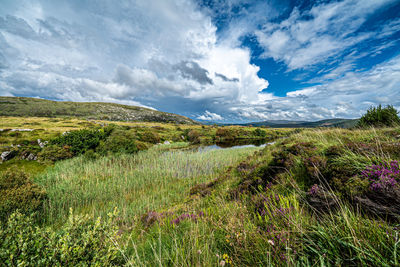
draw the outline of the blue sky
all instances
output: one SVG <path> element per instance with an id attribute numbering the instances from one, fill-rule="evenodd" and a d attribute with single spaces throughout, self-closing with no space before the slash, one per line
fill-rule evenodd
<path id="1" fill-rule="evenodd" d="M 388 0 L 299 1 L 279 0 L 275 1 L 237 0 L 126 0 L 122 1 L 104 0 L 91 1 L 87 0 L 0 0 L 0 96 L 28 96 L 55 100 L 112 102 L 150 107 L 159 110 L 185 115 L 198 120 L 224 122 L 244 122 L 281 119 L 292 120 L 315 120 L 338 117 L 357 118 L 371 105 L 391 104 L 400 110 L 400 1 Z"/>

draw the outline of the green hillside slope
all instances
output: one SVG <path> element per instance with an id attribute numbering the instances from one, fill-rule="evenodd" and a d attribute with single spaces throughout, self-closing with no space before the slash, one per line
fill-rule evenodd
<path id="1" fill-rule="evenodd" d="M 175 114 L 157 111 L 147 108 L 110 103 L 90 102 L 69 102 L 53 101 L 33 98 L 19 97 L 0 97 L 0 116 L 13 116 L 48 117 L 60 117 L 71 116 L 92 119 L 97 119 L 117 121 L 134 121 L 157 122 L 171 122 L 183 124 L 198 124 L 198 123 L 186 117 Z"/>

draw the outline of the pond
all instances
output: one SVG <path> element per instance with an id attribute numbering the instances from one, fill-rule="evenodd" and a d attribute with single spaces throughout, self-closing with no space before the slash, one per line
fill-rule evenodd
<path id="1" fill-rule="evenodd" d="M 229 142 L 219 142 L 215 144 L 204 146 L 200 146 L 196 148 L 199 152 L 211 150 L 222 149 L 234 149 L 252 147 L 260 147 L 260 148 L 264 147 L 268 145 L 271 145 L 275 143 L 275 141 L 269 140 L 235 140 L 237 141 Z"/>

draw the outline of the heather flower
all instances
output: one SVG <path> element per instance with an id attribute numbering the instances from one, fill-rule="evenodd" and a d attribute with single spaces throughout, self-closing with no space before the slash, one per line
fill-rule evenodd
<path id="1" fill-rule="evenodd" d="M 319 186 L 316 184 L 315 184 L 310 188 L 309 193 L 312 195 L 316 195 L 319 191 Z"/>
<path id="2" fill-rule="evenodd" d="M 367 167 L 363 172 L 362 170 L 361 176 L 369 180 L 370 182 L 370 189 L 374 191 L 378 191 L 388 189 L 393 187 L 397 185 L 400 178 L 400 169 L 398 161 L 392 161 L 389 163 L 382 163 L 378 165 L 374 165 Z"/>
<path id="3" fill-rule="evenodd" d="M 181 223 L 183 221 L 187 219 L 189 219 L 196 222 L 199 217 L 203 217 L 204 216 L 204 212 L 200 211 L 198 214 L 192 213 L 186 213 L 182 214 L 176 218 L 171 221 L 171 224 L 177 225 Z"/>

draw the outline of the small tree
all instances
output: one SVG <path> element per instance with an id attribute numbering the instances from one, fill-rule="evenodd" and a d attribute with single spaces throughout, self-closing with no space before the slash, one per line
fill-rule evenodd
<path id="1" fill-rule="evenodd" d="M 357 125 L 359 127 L 366 127 L 373 126 L 378 127 L 391 126 L 400 125 L 400 118 L 399 118 L 397 110 L 391 105 L 389 105 L 383 108 L 380 104 L 379 106 L 369 108 L 366 114 L 363 115 L 360 119 Z"/>

